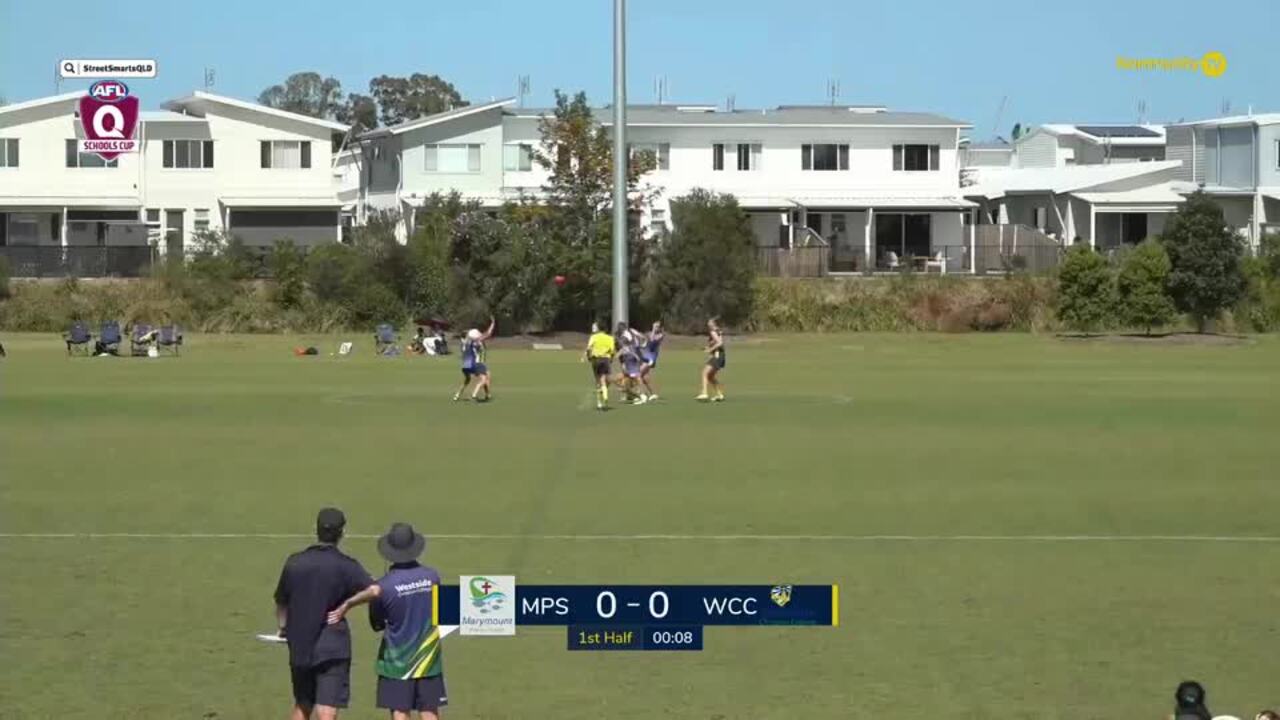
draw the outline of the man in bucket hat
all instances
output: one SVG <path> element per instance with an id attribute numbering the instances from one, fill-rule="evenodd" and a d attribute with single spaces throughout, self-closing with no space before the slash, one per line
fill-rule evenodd
<path id="1" fill-rule="evenodd" d="M 407 523 L 396 523 L 377 541 L 378 552 L 391 564 L 388 572 L 373 585 L 349 598 L 329 614 L 329 623 L 340 623 L 351 607 L 370 602 L 370 621 L 374 630 L 384 632 L 375 667 L 378 675 L 377 707 L 391 711 L 393 720 L 409 720 L 415 710 L 422 720 L 439 720 L 439 709 L 448 703 L 442 667 L 439 628 L 432 624 L 432 594 L 440 584 L 439 572 L 416 561 L 425 548 L 425 538 Z"/>

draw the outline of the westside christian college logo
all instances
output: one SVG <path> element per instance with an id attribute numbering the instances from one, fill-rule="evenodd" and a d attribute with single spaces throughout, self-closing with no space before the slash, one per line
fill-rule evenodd
<path id="1" fill-rule="evenodd" d="M 85 138 L 79 144 L 79 152 L 96 154 L 108 162 L 123 153 L 137 152 L 139 142 L 133 138 L 139 115 L 139 99 L 129 95 L 128 87 L 123 83 L 115 80 L 104 80 L 95 83 L 90 87 L 87 95 L 79 101 L 80 119 Z"/>
<path id="2" fill-rule="evenodd" d="M 460 623 L 459 634 L 464 635 L 514 635 L 516 626 L 515 615 L 515 576 L 460 576 L 460 583 L 467 591 L 459 593 L 460 611 Z"/>

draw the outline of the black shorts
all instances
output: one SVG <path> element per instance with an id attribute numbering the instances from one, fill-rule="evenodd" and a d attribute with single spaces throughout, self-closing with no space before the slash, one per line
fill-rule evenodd
<path id="1" fill-rule="evenodd" d="M 605 377 L 611 375 L 611 363 L 609 358 L 593 358 L 591 361 L 593 373 L 596 378 Z"/>
<path id="2" fill-rule="evenodd" d="M 347 708 L 350 698 L 350 659 L 329 660 L 311 667 L 291 667 L 293 695 L 297 704 L 306 707 L 320 705 L 338 708 Z"/>
<path id="3" fill-rule="evenodd" d="M 720 370 L 724 368 L 726 364 L 725 357 L 723 356 L 716 356 L 709 359 L 706 364 L 713 369 Z"/>
<path id="4" fill-rule="evenodd" d="M 376 707 L 399 712 L 424 711 L 434 711 L 447 705 L 447 694 L 443 675 L 412 680 L 393 679 L 382 677 L 378 678 Z"/>

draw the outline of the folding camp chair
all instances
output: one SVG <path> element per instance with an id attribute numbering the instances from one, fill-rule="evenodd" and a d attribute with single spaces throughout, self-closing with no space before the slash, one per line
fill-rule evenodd
<path id="1" fill-rule="evenodd" d="M 72 355 L 74 351 L 87 355 L 89 354 L 92 348 L 89 343 L 92 341 L 92 337 L 86 325 L 82 322 L 75 322 L 64 335 L 68 355 Z"/>
<path id="2" fill-rule="evenodd" d="M 169 349 L 174 355 L 180 355 L 180 348 L 183 343 L 183 336 L 180 328 L 175 325 L 165 325 L 160 327 L 158 331 L 157 342 L 159 349 Z"/>
<path id="3" fill-rule="evenodd" d="M 95 349 L 94 354 L 118 354 L 119 348 L 123 340 L 121 330 L 118 322 L 114 321 L 108 321 L 101 324 L 98 341 L 95 344 Z"/>
<path id="4" fill-rule="evenodd" d="M 376 327 L 374 338 L 375 353 L 381 355 L 385 354 L 389 348 L 398 347 L 398 340 L 394 328 L 389 324 L 381 324 Z"/>
<path id="5" fill-rule="evenodd" d="M 152 332 L 152 327 L 147 324 L 135 324 L 132 328 L 130 334 L 130 347 L 131 355 L 136 356 L 145 356 L 153 341 Z"/>

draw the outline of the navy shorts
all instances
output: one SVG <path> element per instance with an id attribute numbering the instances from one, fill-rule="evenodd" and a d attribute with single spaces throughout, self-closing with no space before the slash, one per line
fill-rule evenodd
<path id="1" fill-rule="evenodd" d="M 609 376 L 611 372 L 611 364 L 609 358 L 596 358 L 591 361 L 594 376 L 597 378 Z"/>
<path id="2" fill-rule="evenodd" d="M 483 363 L 478 363 L 470 368 L 462 367 L 462 372 L 465 378 L 469 379 L 474 376 L 484 375 L 488 374 L 487 366 Z"/>
<path id="3" fill-rule="evenodd" d="M 656 368 L 658 361 L 658 354 L 646 352 L 644 355 L 644 363 L 651 368 Z"/>
<path id="4" fill-rule="evenodd" d="M 638 360 L 628 360 L 623 363 L 624 374 L 630 378 L 635 378 L 639 376 L 641 367 Z"/>
<path id="5" fill-rule="evenodd" d="M 726 364 L 725 358 L 722 356 L 718 356 L 709 359 L 706 364 L 711 367 L 718 370 L 723 369 Z"/>
<path id="6" fill-rule="evenodd" d="M 434 711 L 447 705 L 447 694 L 443 675 L 409 680 L 378 677 L 376 706 L 381 709 L 403 712 L 422 711 Z"/>
<path id="7" fill-rule="evenodd" d="M 296 704 L 305 707 L 313 707 L 317 705 L 339 708 L 347 708 L 350 698 L 350 661 L 346 659 L 326 661 L 311 667 L 291 667 L 292 690 Z"/>

